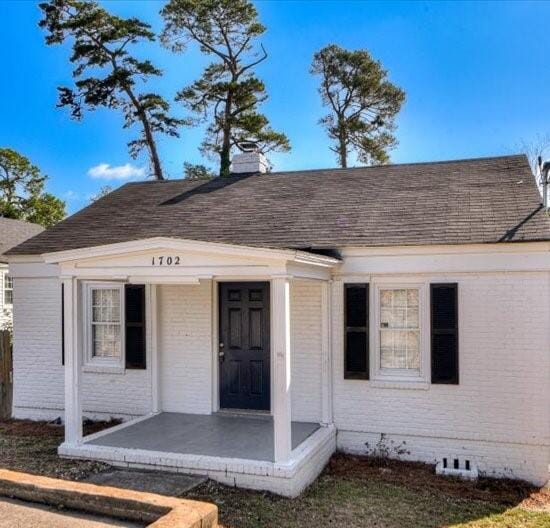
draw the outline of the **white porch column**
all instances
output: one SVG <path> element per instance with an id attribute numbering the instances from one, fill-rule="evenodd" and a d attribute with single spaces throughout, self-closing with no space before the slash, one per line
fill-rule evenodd
<path id="1" fill-rule="evenodd" d="M 81 379 L 81 356 L 78 337 L 78 299 L 77 280 L 73 277 L 62 278 L 64 295 L 64 325 L 65 391 L 65 443 L 74 445 L 80 443 L 83 435 L 82 422 Z"/>
<path id="2" fill-rule="evenodd" d="M 332 356 L 331 352 L 332 348 L 331 337 L 331 285 L 332 281 L 323 281 L 321 285 L 321 307 L 322 327 L 321 370 L 322 413 L 321 419 L 323 424 L 326 425 L 333 423 L 332 406 Z"/>
<path id="3" fill-rule="evenodd" d="M 150 324 L 150 353 L 151 375 L 152 397 L 152 413 L 160 413 L 160 382 L 159 378 L 160 368 L 158 338 L 158 285 L 152 284 L 147 287 L 148 293 L 147 297 L 148 301 L 148 307 L 147 311 Z"/>
<path id="4" fill-rule="evenodd" d="M 274 456 L 275 462 L 284 462 L 290 458 L 292 448 L 291 439 L 291 349 L 290 326 L 290 283 L 288 277 L 279 277 L 271 279 L 272 295 L 272 338 L 274 358 L 274 377 L 273 404 L 274 426 Z"/>

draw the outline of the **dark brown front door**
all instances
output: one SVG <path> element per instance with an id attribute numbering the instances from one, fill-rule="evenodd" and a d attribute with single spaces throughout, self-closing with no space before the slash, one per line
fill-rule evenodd
<path id="1" fill-rule="evenodd" d="M 220 408 L 270 410 L 270 330 L 269 307 L 270 303 L 269 282 L 240 282 L 238 283 L 219 283 L 219 294 L 220 318 L 219 324 L 220 332 L 219 354 Z"/>

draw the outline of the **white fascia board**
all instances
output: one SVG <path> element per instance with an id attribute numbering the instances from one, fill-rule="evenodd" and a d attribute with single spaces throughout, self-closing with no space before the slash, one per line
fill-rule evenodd
<path id="1" fill-rule="evenodd" d="M 110 256 L 132 252 L 152 250 L 161 248 L 174 250 L 213 253 L 251 258 L 259 258 L 289 261 L 298 261 L 312 265 L 329 266 L 336 265 L 339 261 L 333 258 L 295 250 L 286 250 L 262 248 L 212 242 L 206 242 L 183 239 L 177 239 L 166 237 L 154 237 L 147 239 L 71 250 L 47 253 L 42 256 L 46 263 L 56 263 L 79 260 L 97 257 Z"/>
<path id="2" fill-rule="evenodd" d="M 550 251 L 550 242 L 543 241 L 541 242 L 519 242 L 476 244 L 436 245 L 409 246 L 405 245 L 399 246 L 369 246 L 363 247 L 349 246 L 340 248 L 342 257 L 375 256 L 394 256 L 417 255 L 454 254 L 468 254 L 491 253 L 499 254 L 514 253 L 525 253 Z"/>
<path id="3" fill-rule="evenodd" d="M 529 243 L 524 243 L 451 246 L 438 246 L 378 248 L 343 248 L 342 253 L 344 261 L 335 274 L 337 276 L 347 276 L 373 274 L 447 273 L 476 273 L 501 272 L 550 271 L 550 243 Z"/>

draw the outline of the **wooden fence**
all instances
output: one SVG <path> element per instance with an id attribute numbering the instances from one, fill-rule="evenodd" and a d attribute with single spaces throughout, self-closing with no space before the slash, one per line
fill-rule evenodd
<path id="1" fill-rule="evenodd" d="M 13 382 L 12 375 L 12 349 L 10 336 L 9 332 L 0 330 L 0 419 L 6 419 L 11 417 L 12 397 L 12 386 Z"/>

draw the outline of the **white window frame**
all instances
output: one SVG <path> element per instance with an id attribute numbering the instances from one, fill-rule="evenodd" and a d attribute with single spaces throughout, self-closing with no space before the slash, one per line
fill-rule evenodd
<path id="1" fill-rule="evenodd" d="M 13 297 L 14 293 L 13 284 L 13 278 L 11 278 L 12 284 L 11 288 L 8 289 L 11 291 L 12 298 L 12 302 L 7 302 L 6 299 L 6 292 L 7 290 L 6 285 L 9 275 L 8 271 L 2 274 L 2 301 L 4 306 L 9 308 L 13 307 Z"/>
<path id="2" fill-rule="evenodd" d="M 110 369 L 123 370 L 125 366 L 125 320 L 124 283 L 116 282 L 84 282 L 84 305 L 83 309 L 84 317 L 84 341 L 85 345 L 84 366 L 105 368 Z M 120 331 L 121 353 L 119 358 L 93 357 L 93 351 L 92 312 L 92 291 L 97 289 L 118 289 L 120 293 Z"/>
<path id="3" fill-rule="evenodd" d="M 414 384 L 424 384 L 429 382 L 430 362 L 430 330 L 429 283 L 425 281 L 397 281 L 393 279 L 379 279 L 371 282 L 371 296 L 370 300 L 371 312 L 371 324 L 370 331 L 371 337 L 370 348 L 371 380 L 379 382 Z M 419 289 L 419 335 L 420 369 L 390 369 L 381 367 L 380 336 L 380 291 L 388 289 Z"/>

